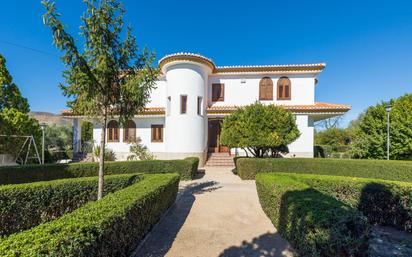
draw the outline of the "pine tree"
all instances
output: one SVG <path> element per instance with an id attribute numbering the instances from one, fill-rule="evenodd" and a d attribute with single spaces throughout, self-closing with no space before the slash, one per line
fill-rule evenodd
<path id="1" fill-rule="evenodd" d="M 134 116 L 138 112 L 142 110 L 147 102 L 151 91 L 154 87 L 158 74 L 158 69 L 151 66 L 154 59 L 154 54 L 145 48 L 139 52 L 130 26 L 127 27 L 124 39 L 122 37 L 124 29 L 123 16 L 125 11 L 120 3 L 115 0 L 85 0 L 86 10 L 81 19 L 83 24 L 80 28 L 80 35 L 83 39 L 84 44 L 81 48 L 75 44 L 75 40 L 66 30 L 60 19 L 61 14 L 57 12 L 54 1 L 45 0 L 41 2 L 46 7 L 46 12 L 43 16 L 43 22 L 51 29 L 54 43 L 57 48 L 64 52 L 62 60 L 67 67 L 63 74 L 66 83 L 60 85 L 64 95 L 69 98 L 68 105 L 74 113 L 100 119 L 102 127 L 102 133 L 100 145 L 99 178 L 98 199 L 102 198 L 104 181 L 104 155 L 107 121 L 108 117 L 116 117 L 123 123 Z"/>

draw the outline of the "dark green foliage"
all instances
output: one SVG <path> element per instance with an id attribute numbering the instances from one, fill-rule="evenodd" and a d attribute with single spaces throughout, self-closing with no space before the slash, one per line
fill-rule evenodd
<path id="1" fill-rule="evenodd" d="M 222 144 L 232 148 L 240 148 L 245 149 L 255 157 L 272 156 L 276 156 L 281 152 L 288 152 L 287 145 L 297 139 L 300 134 L 294 117 L 292 113 L 284 109 L 274 105 L 264 105 L 259 102 L 254 103 L 254 104 L 238 109 L 232 114 L 226 117 L 223 122 L 222 130 L 220 139 Z"/>
<path id="2" fill-rule="evenodd" d="M 0 241 L 0 251 L 3 256 L 74 256 L 78 257 L 93 256 L 129 256 L 131 251 L 170 206 L 174 203 L 178 190 L 179 176 L 175 174 L 146 174 L 141 181 L 107 196 L 98 201 L 90 202 L 78 209 L 57 219 L 22 232 L 11 235 Z"/>
<path id="3" fill-rule="evenodd" d="M 386 159 L 387 127 L 387 115 L 385 107 L 388 103 L 386 101 L 373 106 L 369 107 L 360 117 L 352 129 L 354 134 L 352 151 L 355 156 L 361 158 Z M 412 159 L 412 94 L 407 94 L 396 99 L 392 99 L 389 103 L 392 105 L 392 109 L 390 117 L 390 137 L 391 141 L 390 150 L 390 159 Z"/>
<path id="4" fill-rule="evenodd" d="M 55 164 L 0 167 L 0 184 L 11 184 L 26 183 L 38 181 L 44 181 L 65 178 L 69 178 L 93 176 L 97 176 L 98 170 L 98 163 L 75 163 L 71 164 Z M 195 157 L 181 160 L 159 160 L 137 161 L 107 162 L 105 166 L 105 174 L 149 173 L 179 173 L 182 179 L 190 180 L 194 178 L 198 167 L 199 159 Z"/>
<path id="5" fill-rule="evenodd" d="M 412 183 L 406 182 L 361 178 L 353 178 L 332 176 L 303 174 L 288 174 L 287 176 L 297 181 L 304 183 L 317 190 L 336 199 L 345 203 L 353 208 L 359 209 L 368 219 L 371 223 L 389 226 L 394 226 L 404 231 L 412 232 Z"/>
<path id="6" fill-rule="evenodd" d="M 97 192 L 97 177 L 84 178 L 66 179 L 44 182 L 40 182 L 24 184 L 0 186 L 0 236 L 6 235 L 27 229 L 57 218 L 64 214 L 72 211 L 92 200 L 96 200 Z M 105 194 L 113 192 L 126 187 L 134 183 L 139 180 L 139 175 L 116 175 L 107 177 L 105 190 Z"/>
<path id="7" fill-rule="evenodd" d="M 272 221 L 277 228 L 282 237 L 289 241 L 300 256 L 365 256 L 370 229 L 369 225 L 365 217 L 358 211 L 328 195 L 315 189 L 304 183 L 296 180 L 288 174 L 272 173 L 263 173 L 256 176 L 256 184 L 260 202 L 264 211 Z"/>
<path id="8" fill-rule="evenodd" d="M 372 160 L 331 159 L 288 158 L 266 158 L 262 159 L 256 158 L 238 158 L 236 161 L 236 167 L 238 175 L 243 179 L 254 179 L 257 173 L 264 172 L 278 172 L 301 173 L 305 173 L 329 175 L 346 176 L 383 179 L 401 181 L 407 181 L 412 182 L 412 162 L 408 161 L 394 161 Z"/>

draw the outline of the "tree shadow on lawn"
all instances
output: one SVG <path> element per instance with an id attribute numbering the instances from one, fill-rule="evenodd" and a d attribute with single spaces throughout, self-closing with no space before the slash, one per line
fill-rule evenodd
<path id="1" fill-rule="evenodd" d="M 134 251 L 131 256 L 134 257 L 162 257 L 169 251 L 178 233 L 185 222 L 189 214 L 195 200 L 195 195 L 197 195 L 211 192 L 221 188 L 216 181 L 207 181 L 209 182 L 193 183 L 188 185 L 180 189 L 175 203 L 155 226 L 144 241 Z"/>
<path id="2" fill-rule="evenodd" d="M 274 257 L 293 256 L 293 250 L 285 240 L 277 233 L 266 233 L 254 238 L 250 242 L 246 241 L 243 241 L 241 246 L 232 246 L 224 250 L 218 257 Z"/>

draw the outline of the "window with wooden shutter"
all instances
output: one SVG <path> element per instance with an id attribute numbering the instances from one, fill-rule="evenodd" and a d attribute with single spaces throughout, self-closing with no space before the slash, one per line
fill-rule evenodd
<path id="1" fill-rule="evenodd" d="M 119 142 L 119 129 L 118 122 L 114 120 L 112 120 L 108 122 L 107 127 L 107 142 Z"/>
<path id="2" fill-rule="evenodd" d="M 280 77 L 277 83 L 277 99 L 280 100 L 290 100 L 291 98 L 291 82 L 289 78 L 285 77 Z"/>
<path id="3" fill-rule="evenodd" d="M 187 95 L 181 95 L 181 114 L 186 114 L 187 112 Z"/>
<path id="4" fill-rule="evenodd" d="M 136 140 L 136 125 L 134 121 L 130 120 L 128 120 L 125 124 L 124 128 L 123 141 L 128 143 L 135 142 Z"/>
<path id="5" fill-rule="evenodd" d="M 273 83 L 272 79 L 268 77 L 265 77 L 261 79 L 259 85 L 259 100 L 273 100 Z"/>
<path id="6" fill-rule="evenodd" d="M 163 125 L 152 125 L 151 128 L 151 141 L 154 142 L 163 142 Z"/>
<path id="7" fill-rule="evenodd" d="M 213 83 L 212 86 L 212 101 L 215 102 L 220 101 L 224 101 L 224 84 L 220 83 Z"/>

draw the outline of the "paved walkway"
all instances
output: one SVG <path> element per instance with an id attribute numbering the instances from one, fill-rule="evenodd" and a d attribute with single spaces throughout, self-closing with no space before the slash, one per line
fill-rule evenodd
<path id="1" fill-rule="evenodd" d="M 280 237 L 273 226 L 260 207 L 254 181 L 243 181 L 237 176 L 232 173 L 230 168 L 207 168 L 203 177 L 192 181 L 181 182 L 181 187 L 177 202 L 159 223 L 154 228 L 145 241 L 132 256 L 137 257 L 156 257 L 160 256 L 177 257 L 226 257 L 231 256 L 235 257 L 274 256 L 292 256 L 291 249 L 287 242 Z"/>

